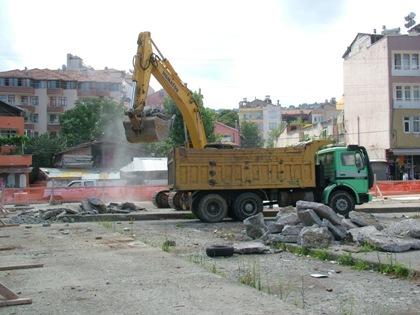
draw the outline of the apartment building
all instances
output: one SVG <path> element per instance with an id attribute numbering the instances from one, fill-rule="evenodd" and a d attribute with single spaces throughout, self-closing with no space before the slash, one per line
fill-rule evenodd
<path id="1" fill-rule="evenodd" d="M 250 102 L 245 99 L 239 103 L 239 118 L 240 122 L 246 120 L 254 122 L 257 126 L 264 141 L 268 141 L 270 130 L 278 128 L 280 126 L 282 118 L 281 113 L 281 108 L 280 104 L 272 104 L 270 96 L 266 96 L 264 100 L 256 99 Z"/>
<path id="2" fill-rule="evenodd" d="M 67 110 L 74 108 L 76 100 L 86 97 L 112 97 L 119 100 L 129 94 L 131 89 L 131 76 L 122 71 L 111 69 L 97 70 L 84 66 L 82 58 L 67 54 L 67 65 L 58 70 L 42 69 L 29 69 L 0 72 L 0 100 L 12 105 L 17 106 L 25 110 L 25 135 L 34 136 L 46 133 L 52 134 L 59 132 L 59 117 Z"/>
<path id="3" fill-rule="evenodd" d="M 411 179 L 420 179 L 420 67 L 419 63 L 420 49 L 420 37 L 418 32 L 411 32 L 407 35 L 401 35 L 397 32 L 387 32 L 383 35 L 375 34 L 358 33 L 343 55 L 343 63 L 344 111 L 345 139 L 346 143 L 356 143 L 366 147 L 373 162 L 373 167 L 378 180 L 393 179 L 401 180 L 403 171 L 407 171 Z"/>
<path id="4" fill-rule="evenodd" d="M 24 125 L 23 110 L 17 107 L 8 104 L 0 100 L 0 137 L 5 140 L 0 145 L 0 191 L 5 187 L 10 188 L 24 188 L 29 186 L 29 174 L 32 170 L 32 155 L 24 154 L 24 152 L 21 145 L 19 145 L 18 137 L 24 135 Z"/>

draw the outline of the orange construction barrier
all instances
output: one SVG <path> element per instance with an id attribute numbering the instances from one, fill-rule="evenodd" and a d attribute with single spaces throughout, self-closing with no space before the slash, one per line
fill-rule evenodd
<path id="1" fill-rule="evenodd" d="M 370 191 L 372 195 L 377 196 L 378 192 L 382 195 L 401 195 L 416 194 L 420 194 L 420 180 L 410 180 L 406 181 L 377 181 L 374 185 Z"/>

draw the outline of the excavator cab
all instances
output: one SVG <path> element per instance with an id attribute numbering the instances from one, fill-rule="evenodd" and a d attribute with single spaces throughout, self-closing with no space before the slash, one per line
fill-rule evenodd
<path id="1" fill-rule="evenodd" d="M 162 141 L 167 139 L 173 124 L 174 117 L 171 117 L 160 112 L 141 116 L 140 119 L 132 115 L 128 114 L 129 117 L 123 121 L 124 128 L 127 141 L 131 143 L 138 143 L 143 142 L 145 143 Z"/>

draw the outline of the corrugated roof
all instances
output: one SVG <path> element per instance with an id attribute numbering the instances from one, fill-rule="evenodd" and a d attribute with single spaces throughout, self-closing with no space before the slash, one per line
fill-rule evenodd
<path id="1" fill-rule="evenodd" d="M 131 172 L 152 171 L 167 171 L 167 158 L 133 158 L 133 162 L 130 163 L 124 167 L 119 170 L 122 172 Z"/>

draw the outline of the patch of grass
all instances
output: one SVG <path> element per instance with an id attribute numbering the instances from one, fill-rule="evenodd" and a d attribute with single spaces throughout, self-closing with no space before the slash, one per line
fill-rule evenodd
<path id="1" fill-rule="evenodd" d="M 191 212 L 186 215 L 186 219 L 197 219 L 197 217 Z"/>
<path id="2" fill-rule="evenodd" d="M 367 263 L 361 259 L 355 259 L 353 269 L 361 271 L 364 270 L 370 270 L 375 269 L 368 263 Z"/>
<path id="3" fill-rule="evenodd" d="M 350 253 L 342 255 L 338 260 L 337 260 L 339 264 L 345 265 L 348 266 L 353 266 L 354 264 L 354 259 Z"/>
<path id="4" fill-rule="evenodd" d="M 359 251 L 360 252 L 370 252 L 378 250 L 377 247 L 374 246 L 374 245 L 364 242 Z"/>
<path id="5" fill-rule="evenodd" d="M 247 268 L 243 268 L 239 267 L 238 269 L 239 273 L 239 277 L 238 278 L 240 283 L 247 285 L 256 289 L 260 291 L 263 290 L 261 275 L 261 269 L 260 262 L 258 261 L 253 261 L 252 266 L 248 266 Z"/>
<path id="6" fill-rule="evenodd" d="M 310 252 L 310 256 L 316 258 L 320 260 L 327 261 L 333 260 L 333 258 L 331 254 L 328 251 L 324 250 L 317 249 Z"/>

